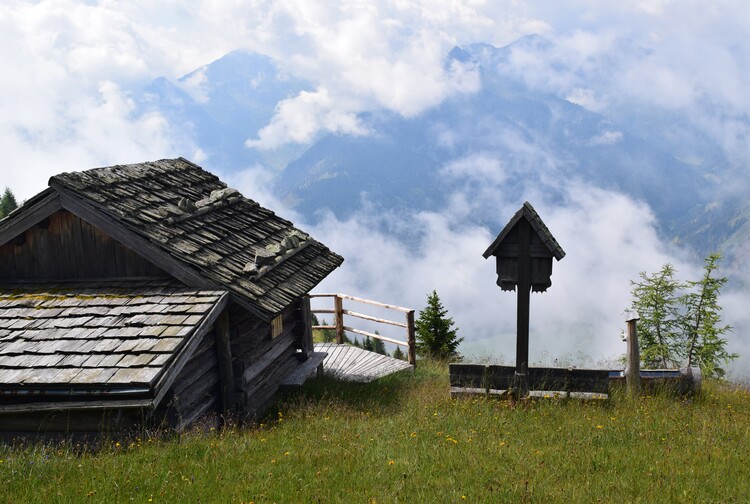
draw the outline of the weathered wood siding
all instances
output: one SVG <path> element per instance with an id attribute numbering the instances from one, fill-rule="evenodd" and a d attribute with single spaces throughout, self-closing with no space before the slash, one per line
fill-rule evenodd
<path id="1" fill-rule="evenodd" d="M 168 277 L 166 273 L 128 248 L 119 243 L 97 228 L 65 210 L 60 210 L 7 243 L 0 245 L 0 280 L 57 280 L 93 278 Z"/>
<path id="2" fill-rule="evenodd" d="M 217 357 L 214 330 L 205 334 L 192 356 L 177 376 L 164 404 L 156 411 L 156 416 L 170 427 L 182 430 L 191 426 L 195 421 L 204 417 L 208 419 L 218 413 L 220 393 L 219 394 L 220 378 Z"/>
<path id="3" fill-rule="evenodd" d="M 306 354 L 300 353 L 298 349 L 304 349 L 304 325 L 302 321 L 301 299 L 281 313 L 282 327 L 279 336 L 272 338 L 272 324 L 261 321 L 236 305 L 231 305 L 229 316 L 231 329 L 230 334 L 236 395 L 240 401 L 240 409 L 246 417 L 253 417 L 262 412 L 273 398 L 279 387 L 281 380 L 290 372 L 297 367 Z"/>
<path id="4" fill-rule="evenodd" d="M 62 409 L 54 411 L 31 411 L 22 413 L 6 414 L 0 414 L 0 424 L 3 428 L 0 432 L 0 440 L 11 441 L 21 438 L 30 439 L 54 439 L 73 434 L 84 437 L 89 435 L 93 438 L 109 433 L 116 433 L 133 432 L 138 429 L 144 417 L 148 414 L 146 409 L 116 408 L 116 401 L 112 401 L 112 408 L 70 411 Z"/>

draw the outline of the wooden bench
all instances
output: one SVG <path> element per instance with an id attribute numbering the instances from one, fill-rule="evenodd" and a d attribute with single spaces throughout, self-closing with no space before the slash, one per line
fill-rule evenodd
<path id="1" fill-rule="evenodd" d="M 608 399 L 609 389 L 609 370 L 603 370 L 567 368 L 529 368 L 527 374 L 530 397 L 557 397 L 591 399 Z M 451 398 L 469 394 L 500 397 L 506 397 L 513 384 L 516 368 L 509 366 L 487 365 L 454 363 L 449 365 Z"/>
<path id="2" fill-rule="evenodd" d="M 280 386 L 291 388 L 302 386 L 306 380 L 314 374 L 317 376 L 321 376 L 323 372 L 323 361 L 328 354 L 325 352 L 312 352 L 305 361 L 301 362 L 299 366 L 290 373 L 281 381 Z"/>

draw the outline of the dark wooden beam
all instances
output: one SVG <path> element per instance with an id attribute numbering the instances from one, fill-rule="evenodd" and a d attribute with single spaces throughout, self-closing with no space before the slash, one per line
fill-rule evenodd
<path id="1" fill-rule="evenodd" d="M 232 357 L 230 345 L 230 326 L 228 308 L 225 308 L 218 318 L 215 328 L 215 339 L 221 389 L 221 410 L 224 415 L 234 409 L 235 399 L 234 380 L 232 368 Z"/>
<path id="2" fill-rule="evenodd" d="M 105 399 L 103 400 L 79 401 L 47 402 L 41 403 L 37 402 L 22 404 L 16 404 L 0 405 L 0 414 L 17 414 L 35 412 L 55 412 L 53 411 L 67 412 L 89 410 L 107 410 L 137 408 L 140 409 L 153 409 L 153 401 L 149 399 L 122 400 L 120 399 Z"/>
<path id="3" fill-rule="evenodd" d="M 48 189 L 38 196 L 38 201 L 28 204 L 29 208 L 22 208 L 14 215 L 12 215 L 0 222 L 0 245 L 4 244 L 16 237 L 31 227 L 37 224 L 62 208 L 59 193 L 52 189 Z"/>
<path id="4" fill-rule="evenodd" d="M 310 302 L 310 298 L 307 296 L 303 296 L 300 301 L 301 315 L 303 326 L 302 342 L 301 349 L 305 359 L 313 352 L 314 347 L 312 325 L 312 315 Z"/>
<path id="5" fill-rule="evenodd" d="M 518 276 L 517 281 L 517 341 L 516 372 L 525 374 L 528 367 L 530 299 L 531 279 L 530 243 L 531 227 L 526 219 L 522 219 L 518 222 L 519 230 Z"/>

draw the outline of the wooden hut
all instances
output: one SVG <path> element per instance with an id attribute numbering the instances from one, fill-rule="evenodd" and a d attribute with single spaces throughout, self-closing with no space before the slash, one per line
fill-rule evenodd
<path id="1" fill-rule="evenodd" d="M 145 425 L 183 429 L 209 413 L 252 416 L 261 411 L 289 375 L 310 364 L 312 341 L 307 293 L 343 262 L 342 258 L 284 219 L 242 195 L 190 161 L 180 158 L 54 175 L 47 188 L 0 222 L 0 430 L 6 434 L 34 433 L 123 431 Z"/>

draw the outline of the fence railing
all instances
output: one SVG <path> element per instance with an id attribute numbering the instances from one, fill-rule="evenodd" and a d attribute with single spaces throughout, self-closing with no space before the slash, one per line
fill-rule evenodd
<path id="1" fill-rule="evenodd" d="M 343 344 L 345 332 L 356 334 L 407 347 L 407 359 L 410 364 L 416 365 L 416 349 L 414 316 L 415 310 L 387 304 L 343 294 L 309 294 L 309 298 L 333 298 L 333 309 L 310 309 L 313 314 L 333 314 L 334 325 L 313 325 L 312 330 L 336 330 L 336 343 Z M 344 321 L 344 316 L 351 317 L 375 323 L 395 326 L 405 329 L 406 340 L 399 340 L 346 325 Z M 373 316 L 344 308 L 344 300 L 403 313 L 406 321 L 400 322 Z"/>

